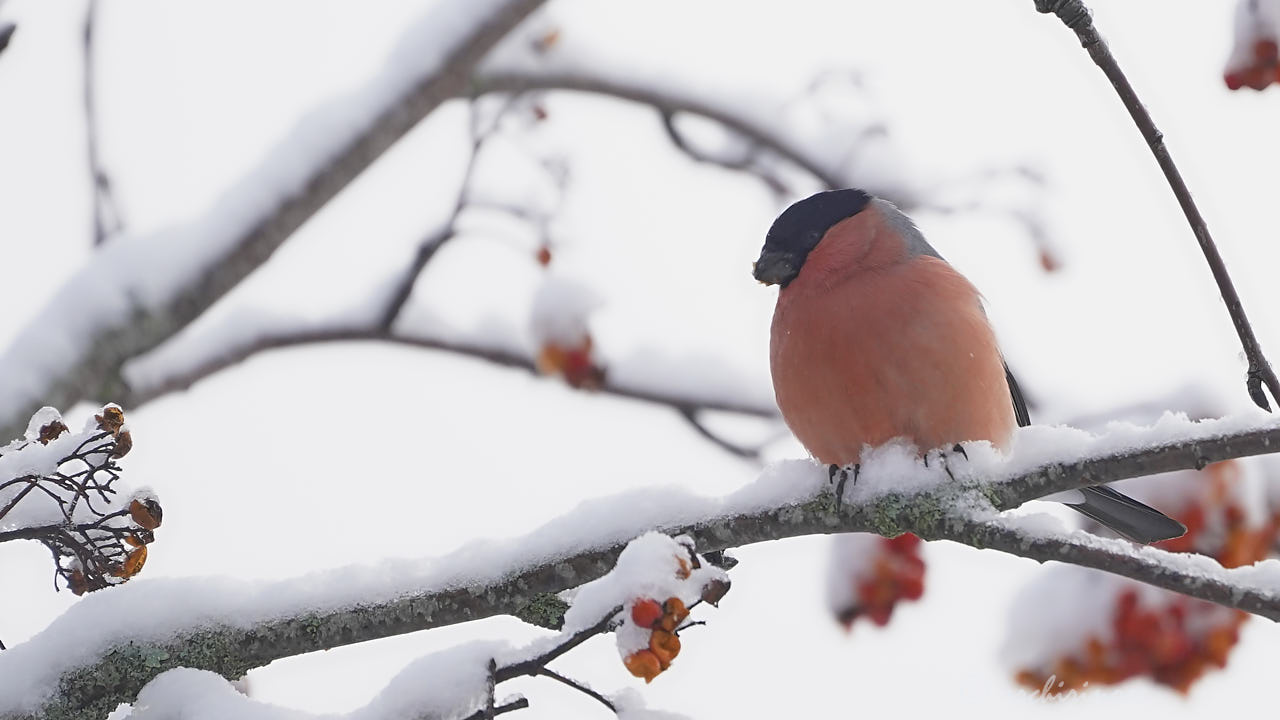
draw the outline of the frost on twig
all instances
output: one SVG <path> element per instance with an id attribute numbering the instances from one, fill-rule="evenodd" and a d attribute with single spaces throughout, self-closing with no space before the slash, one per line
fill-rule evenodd
<path id="1" fill-rule="evenodd" d="M 109 404 L 91 418 L 80 432 L 71 432 L 55 408 L 44 408 L 33 416 L 24 437 L 0 448 L 0 542 L 11 540 L 36 540 L 54 555 L 56 579 L 78 595 L 124 582 L 141 570 L 147 555 L 147 548 L 162 520 L 162 508 L 149 490 L 128 494 L 119 485 L 121 470 L 116 461 L 130 451 L 133 440 L 120 407 Z"/>

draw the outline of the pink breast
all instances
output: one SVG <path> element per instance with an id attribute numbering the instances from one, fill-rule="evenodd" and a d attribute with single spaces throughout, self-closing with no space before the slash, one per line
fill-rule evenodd
<path id="1" fill-rule="evenodd" d="M 876 446 L 896 437 L 906 437 L 923 451 L 969 440 L 987 440 L 1004 447 L 1016 423 L 995 337 L 972 285 L 943 261 L 920 255 L 907 262 L 849 274 L 841 281 L 804 283 L 804 273 L 780 293 L 773 320 L 771 344 L 771 368 L 778 405 L 793 433 L 819 461 L 843 465 L 858 461 L 864 446 Z"/>

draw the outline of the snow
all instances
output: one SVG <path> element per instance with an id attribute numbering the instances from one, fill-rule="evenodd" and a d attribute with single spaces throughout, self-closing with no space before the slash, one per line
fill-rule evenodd
<path id="1" fill-rule="evenodd" d="M 728 580 L 727 574 L 721 569 L 705 564 L 698 568 L 691 568 L 687 578 L 681 578 L 678 558 L 689 558 L 689 553 L 681 542 L 661 533 L 649 532 L 631 541 L 620 555 L 614 569 L 603 577 L 582 586 L 574 593 L 572 604 L 565 616 L 565 632 L 572 632 L 590 627 L 616 607 L 624 607 L 623 624 L 616 632 L 619 655 L 624 659 L 633 652 L 649 647 L 650 628 L 638 627 L 631 619 L 629 612 L 636 601 L 648 599 L 661 603 L 672 597 L 680 598 L 688 607 L 698 600 L 704 587 L 713 580 Z M 693 543 L 686 537 L 684 542 Z"/>
<path id="2" fill-rule="evenodd" d="M 842 612 L 855 605 L 858 582 L 871 567 L 877 557 L 882 538 L 877 535 L 865 533 L 844 533 L 832 536 L 829 568 L 826 576 L 827 604 L 833 615 Z"/>
<path id="3" fill-rule="evenodd" d="M 603 305 L 603 298 L 599 292 L 580 280 L 549 271 L 533 297 L 530 320 L 530 332 L 536 348 L 552 342 L 563 348 L 577 348 L 590 337 L 588 321 L 591 313 Z"/>
<path id="4" fill-rule="evenodd" d="M 1280 3 L 1276 0 L 1238 0 L 1234 20 L 1234 32 L 1235 40 L 1225 67 L 1225 72 L 1229 74 L 1250 65 L 1255 61 L 1254 52 L 1255 42 L 1268 39 L 1275 43 L 1280 37 Z"/>
<path id="5" fill-rule="evenodd" d="M 1036 401 L 1035 418 L 1055 422 L 1156 396 L 1197 377 L 1230 409 L 1246 403 L 1237 343 L 1185 223 L 1114 95 L 1068 31 L 1019 2 L 976 6 L 940 1 L 849 5 L 804 2 L 747 8 L 727 2 L 628 4 L 559 1 L 566 40 L 579 33 L 648 61 L 657 42 L 683 76 L 717 73 L 699 95 L 742 84 L 720 71 L 787 92 L 821 68 L 859 66 L 893 114 L 888 120 L 919 168 L 941 166 L 953 175 L 1008 159 L 1037 162 L 1050 177 L 1049 211 L 1067 263 L 1058 275 L 1042 275 L 1021 232 L 989 219 L 927 213 L 916 217 L 936 245 L 984 291 L 1005 352 Z M 698 439 L 664 409 L 570 394 L 549 383 L 446 356 L 365 344 L 274 354 L 144 409 L 131 422 L 148 441 L 127 459 L 158 486 L 178 520 L 148 564 L 148 576 L 230 573 L 243 578 L 269 578 L 394 554 L 437 554 L 471 538 L 517 534 L 582 498 L 678 481 L 692 492 L 719 492 L 755 472 Z M 649 701 L 699 717 L 825 716 L 838 687 L 866 714 L 935 715 L 972 701 L 990 718 L 1150 715 L 1175 718 L 1251 712 L 1264 698 L 1278 658 L 1277 625 L 1261 620 L 1248 623 L 1226 673 L 1204 679 L 1187 698 L 1136 682 L 1059 709 L 1025 701 L 992 660 L 1011 591 L 1043 570 L 1034 563 L 945 543 L 928 544 L 929 592 L 883 632 L 844 638 L 821 609 L 825 537 L 746 547 L 734 578 L 742 592 L 680 659 L 681 672 L 644 690 Z M 144 1 L 103 14 L 104 142 L 130 226 L 141 228 L 208 200 L 205 190 L 225 182 L 302 108 L 288 91 L 382 51 L 401 26 L 381 2 L 355 12 L 337 2 L 223 3 L 191 18 L 194 7 Z M 710 303 L 712 322 L 690 322 L 727 369 L 747 368 L 748 391 L 767 397 L 767 294 L 750 285 L 743 270 L 779 203 L 749 179 L 675 163 L 650 112 L 556 94 L 545 99 L 558 132 L 582 143 L 564 221 L 617 303 L 634 302 L 655 320 L 619 325 L 617 334 L 681 357 L 691 342 L 671 329 Z M 1260 241 L 1259 229 L 1275 226 L 1276 92 L 1227 95 L 1218 73 L 1229 48 L 1229 6 L 1177 0 L 1154 19 L 1147 3 L 1113 3 L 1095 8 L 1102 29 L 1165 133 L 1230 265 L 1265 349 L 1280 348 L 1273 309 L 1276 244 Z M 0 287 L 10 312 L 0 320 L 6 340 L 64 280 L 68 263 L 86 253 L 82 154 L 80 93 L 75 91 L 82 7 L 7 2 L 22 28 L 0 62 L 0 83 L 17 111 L 0 118 L 6 165 L 0 196 L 25 198 L 4 212 L 21 271 Z M 353 263 L 391 242 L 398 222 L 412 239 L 430 227 L 416 209 L 454 192 L 455 168 L 437 166 L 437 148 L 464 144 L 438 124 L 390 155 L 401 157 L 357 198 L 348 193 L 289 242 L 302 261 L 271 270 L 260 304 L 273 307 L 350 288 Z M 501 618 L 285 660 L 253 673 L 255 689 L 279 702 L 321 711 L 361 704 L 393 671 L 388 660 L 419 647 L 479 635 L 521 636 L 519 623 Z M 4 548 L 3 640 L 24 639 L 75 599 L 48 591 L 47 559 L 27 542 Z M 504 292 L 509 268 L 455 263 L 463 254 L 498 256 L 493 243 L 470 237 L 417 288 L 430 291 L 454 272 L 453 293 L 427 295 L 441 314 Z M 394 498 L 388 521 L 364 524 L 358 541 L 314 544 L 314 520 L 350 496 L 353 476 L 364 493 Z M 316 425 L 280 419 L 328 417 L 336 397 L 359 418 L 378 418 L 388 439 L 375 448 L 363 436 L 316 451 Z M 273 441 L 220 444 L 218 463 L 186 463 L 211 449 L 208 436 L 189 427 L 208 407 L 234 407 L 243 436 Z M 630 245 L 664 261 L 662 290 L 635 291 L 620 279 L 654 269 Z M 617 661 L 606 642 L 564 662 L 588 675 Z M 525 717 L 570 716 L 565 700 L 536 704 Z M 421 472 L 406 473 L 400 458 L 410 449 L 425 456 Z M 785 631 L 762 637 L 760 620 L 777 618 L 784 607 Z M 799 457 L 799 447 L 779 441 L 767 457 Z M 222 535 L 231 516 L 256 532 Z M 600 680 L 607 687 L 632 682 L 619 671 Z M 999 42 L 974 43 L 975 22 Z M 680 312 L 664 312 L 662 295 L 680 298 Z M 524 314 L 500 329 L 519 338 Z M 1111 183 L 1088 182 L 1103 161 Z M 788 693 L 755 692 L 757 677 Z M 243 88 L 260 91 L 246 113 Z M 153 141 L 159 129 L 181 153 Z M 585 699 L 581 716 L 603 712 Z"/>
<path id="6" fill-rule="evenodd" d="M 465 0 L 435 4 L 407 29 L 398 45 L 388 54 L 384 72 L 359 89 L 333 99 L 303 116 L 272 152 L 261 159 L 257 167 L 210 205 L 206 213 L 182 226 L 147 234 L 117 238 L 97 251 L 13 340 L 0 359 L 7 372 L 0 375 L 0 408 L 18 408 L 41 396 L 86 354 L 102 333 L 115 331 L 139 310 L 158 310 L 192 286 L 235 249 L 246 233 L 282 202 L 298 194 L 324 165 L 415 86 L 421 78 L 436 71 L 448 54 L 510 0 Z"/>
<path id="7" fill-rule="evenodd" d="M 616 707 L 618 720 L 689 720 L 689 716 L 682 714 L 648 708 L 645 702 L 643 694 L 632 688 L 627 688 L 609 697 Z"/>
<path id="8" fill-rule="evenodd" d="M 1120 588 L 1137 590 L 1146 605 L 1157 605 L 1173 594 L 1149 586 L 1095 570 L 1057 563 L 1048 566 L 1018 592 L 1012 600 L 1007 632 L 1001 651 L 1001 662 L 1011 671 L 1042 667 L 1047 658 L 1055 658 L 1081 648 L 1091 636 L 1106 642 L 1113 634 L 1113 607 Z"/>
<path id="9" fill-rule="evenodd" d="M 0 449 L 0 483 L 26 476 L 49 476 L 63 470 L 70 474 L 88 469 L 84 459 L 70 457 L 78 451 L 85 451 L 84 458 L 92 459 L 95 467 L 104 459 L 104 452 L 89 452 L 94 446 L 85 445 L 93 437 L 102 434 L 91 414 L 86 420 L 81 432 L 66 431 L 45 445 L 38 441 L 40 429 L 53 422 L 62 422 L 62 418 L 55 408 L 44 407 L 34 414 L 24 438 L 12 442 Z M 0 489 L 0 508 L 5 507 L 19 495 L 24 494 L 21 500 L 0 518 L 0 531 L 62 523 L 65 518 L 61 507 L 45 492 L 28 491 L 29 484 L 17 483 Z M 117 480 L 111 484 L 117 494 L 110 501 L 95 500 L 94 507 L 103 514 L 109 514 L 127 506 L 133 497 L 126 483 Z M 99 517 L 84 503 L 76 503 L 71 520 L 76 521 L 89 521 Z M 46 483 L 40 486 L 54 492 L 61 490 Z M 110 522 L 128 523 L 127 519 Z M 99 482 L 106 483 L 106 478 L 99 477 Z M 68 493 L 62 500 L 71 499 Z"/>
<path id="10" fill-rule="evenodd" d="M 129 710 L 122 709 L 113 714 L 112 720 L 162 720 L 179 717 L 189 720 L 211 720 L 234 717 L 249 720 L 307 720 L 320 718 L 354 720 L 400 720 L 407 717 L 440 720 L 465 717 L 481 707 L 485 699 L 488 661 L 511 651 L 504 643 L 472 642 L 420 658 L 406 667 L 367 705 L 348 713 L 319 715 L 282 707 L 250 698 L 216 673 L 202 670 L 179 668 L 160 673 L 143 688 Z M 509 701 L 500 697 L 499 704 Z"/>
<path id="11" fill-rule="evenodd" d="M 1187 576 L 1220 582 L 1280 598 L 1280 559 L 1267 559 L 1248 566 L 1226 569 L 1209 557 L 1193 553 L 1172 553 L 1148 546 L 1139 546 L 1124 540 L 1105 538 L 1081 531 L 1063 532 L 1060 527 L 1045 523 L 1042 516 L 1031 515 L 1027 516 L 1003 516 L 993 521 L 1012 529 L 1029 539 L 1049 539 L 1084 547 L 1104 550 L 1110 553 L 1142 559 L 1165 567 Z"/>
<path id="12" fill-rule="evenodd" d="M 723 570 L 705 565 L 680 579 L 678 558 L 687 558 L 691 541 L 648 532 L 627 544 L 610 573 L 577 589 L 562 630 L 516 649 L 504 642 L 472 642 L 419 658 L 403 669 L 366 706 L 342 715 L 314 715 L 253 700 L 214 672 L 181 668 L 159 674 L 144 687 L 128 712 L 118 710 L 114 719 L 148 720 L 179 716 L 196 720 L 204 718 L 243 717 L 252 720 L 302 720 L 306 718 L 345 718 L 349 720 L 397 720 L 404 717 L 459 718 L 481 707 L 485 699 L 488 663 L 491 658 L 501 667 L 536 658 L 610 615 L 616 608 L 640 597 L 665 598 L 679 595 L 692 605 L 704 585 L 713 579 L 728 580 Z M 661 719 L 677 716 L 645 709 L 642 699 L 631 693 L 622 693 L 618 699 L 626 717 Z M 641 631 L 627 618 L 617 633 L 619 649 L 623 656 L 647 645 L 647 630 L 642 644 L 632 647 L 628 644 Z"/>

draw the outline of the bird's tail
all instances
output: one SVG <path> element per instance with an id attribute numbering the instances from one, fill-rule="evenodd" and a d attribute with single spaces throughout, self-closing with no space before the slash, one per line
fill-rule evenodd
<path id="1" fill-rule="evenodd" d="M 1084 499 L 1083 503 L 1071 503 L 1070 507 L 1135 542 L 1146 544 L 1178 537 L 1186 533 L 1186 527 L 1179 522 L 1150 507 L 1106 486 L 1081 488 Z"/>

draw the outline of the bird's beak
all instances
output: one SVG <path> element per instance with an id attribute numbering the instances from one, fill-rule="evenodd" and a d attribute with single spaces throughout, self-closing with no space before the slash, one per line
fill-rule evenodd
<path id="1" fill-rule="evenodd" d="M 795 256 L 789 253 L 765 249 L 754 264 L 753 273 L 754 278 L 765 285 L 780 285 L 785 287 L 799 273 L 799 263 L 795 262 Z"/>

